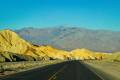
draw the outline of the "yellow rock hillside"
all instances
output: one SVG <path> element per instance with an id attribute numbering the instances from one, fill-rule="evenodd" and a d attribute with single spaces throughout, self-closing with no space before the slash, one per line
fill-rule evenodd
<path id="1" fill-rule="evenodd" d="M 59 50 L 47 45 L 48 46 L 38 46 L 40 47 L 34 46 L 35 50 L 36 48 L 36 54 L 37 52 L 39 56 L 44 56 L 42 57 L 46 56 L 50 57 L 54 59 L 69 59 L 70 57 L 69 52 L 61 50 Z"/>
<path id="2" fill-rule="evenodd" d="M 72 57 L 78 60 L 78 59 L 82 60 L 87 59 L 94 59 L 93 54 L 93 52 L 86 49 L 76 49 L 72 51 L 71 52 Z"/>
<path id="3" fill-rule="evenodd" d="M 83 48 L 84 49 L 77 49 L 73 50 L 70 52 L 72 57 L 77 60 L 85 60 L 87 59 L 96 60 L 94 59 L 99 60 L 104 59 L 106 55 L 110 55 L 108 53 L 96 52 L 91 51 Z"/>
<path id="4" fill-rule="evenodd" d="M 47 45 L 45 46 L 43 46 L 33 45 L 29 43 L 23 39 L 14 32 L 10 30 L 1 30 L 0 33 L 0 52 L 9 52 L 25 55 L 29 55 L 33 57 L 39 57 L 43 59 L 63 59 L 61 60 L 68 59 L 72 59 L 81 60 L 90 59 L 94 60 L 95 59 L 100 60 L 104 58 L 107 58 L 105 57 L 109 55 L 107 53 L 95 52 L 89 50 L 82 48 L 84 49 L 76 49 L 69 52 L 68 51 L 60 50 L 59 50 Z"/>
<path id="5" fill-rule="evenodd" d="M 66 51 L 58 50 L 49 46 L 38 46 L 32 45 L 18 36 L 16 33 L 10 30 L 4 30 L 0 31 L 0 50 L 1 52 L 8 51 L 6 52 L 11 52 L 19 54 L 29 55 L 35 57 L 44 57 L 42 58 L 46 57 L 50 57 L 56 59 L 67 59 L 69 56 L 70 55 L 65 53 L 67 53 Z"/>
<path id="6" fill-rule="evenodd" d="M 26 54 L 26 53 L 31 46 L 31 45 L 24 40 L 20 38 L 17 34 L 9 30 L 4 30 L 0 31 L 0 51 L 5 51 L 17 53 L 21 53 Z"/>

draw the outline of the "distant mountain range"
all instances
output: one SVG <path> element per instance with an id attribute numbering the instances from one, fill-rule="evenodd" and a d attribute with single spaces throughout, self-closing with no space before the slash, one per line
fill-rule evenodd
<path id="1" fill-rule="evenodd" d="M 93 30 L 81 28 L 75 27 L 58 27 L 54 28 L 44 28 L 40 29 L 36 28 L 25 28 L 14 31 L 17 33 L 23 38 L 28 41 L 34 43 L 32 44 L 47 45 L 51 45 L 57 48 L 67 50 L 72 50 L 78 48 L 84 48 L 96 51 L 109 52 L 113 52 L 120 51 L 120 32 L 104 30 Z"/>

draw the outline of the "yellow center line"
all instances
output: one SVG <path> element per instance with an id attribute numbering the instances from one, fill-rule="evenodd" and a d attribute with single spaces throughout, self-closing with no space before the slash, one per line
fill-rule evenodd
<path id="1" fill-rule="evenodd" d="M 67 66 L 67 64 L 65 65 L 54 74 L 47 80 L 54 80 L 58 74 L 64 70 Z"/>

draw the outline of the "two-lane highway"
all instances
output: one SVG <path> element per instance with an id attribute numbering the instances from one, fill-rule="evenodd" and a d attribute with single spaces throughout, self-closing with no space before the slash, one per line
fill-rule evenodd
<path id="1" fill-rule="evenodd" d="M 95 73 L 90 70 L 84 65 L 79 61 L 68 61 L 66 62 L 60 63 L 53 65 L 47 66 L 43 68 L 38 68 L 36 69 L 23 72 L 8 76 L 1 78 L 0 80 L 105 80 L 103 79 L 99 76 L 95 74 Z"/>

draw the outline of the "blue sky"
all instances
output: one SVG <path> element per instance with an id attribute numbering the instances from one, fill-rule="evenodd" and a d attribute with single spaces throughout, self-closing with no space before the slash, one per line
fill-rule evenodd
<path id="1" fill-rule="evenodd" d="M 116 30 L 120 30 L 120 0 L 0 0 L 0 29 L 10 28 L 12 29 L 16 29 L 26 27 L 41 27 L 39 28 L 48 27 L 52 27 L 64 25 L 70 26 L 83 27 L 93 29 L 101 29 Z"/>

